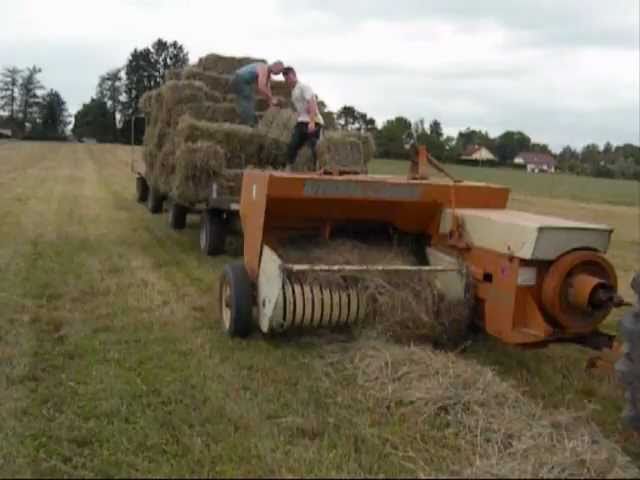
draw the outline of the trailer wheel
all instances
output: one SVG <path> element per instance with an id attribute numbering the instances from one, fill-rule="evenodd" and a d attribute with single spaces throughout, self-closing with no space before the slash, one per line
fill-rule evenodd
<path id="1" fill-rule="evenodd" d="M 136 199 L 138 203 L 142 203 L 146 202 L 149 194 L 149 187 L 147 182 L 145 178 L 139 175 L 136 179 Z"/>
<path id="2" fill-rule="evenodd" d="M 147 204 L 149 211 L 153 214 L 157 214 L 162 212 L 163 205 L 164 199 L 158 190 L 153 187 L 150 187 L 148 196 L 147 200 Z"/>
<path id="3" fill-rule="evenodd" d="M 169 225 L 171 229 L 178 230 L 183 230 L 186 226 L 186 222 L 187 218 L 188 208 L 182 205 L 176 203 L 172 203 L 169 212 Z"/>
<path id="4" fill-rule="evenodd" d="M 210 256 L 218 255 L 224 252 L 226 237 L 226 224 L 218 213 L 214 211 L 208 210 L 202 213 L 201 217 L 200 240 L 200 244 L 201 250 L 205 255 Z"/>
<path id="5" fill-rule="evenodd" d="M 219 297 L 220 315 L 224 331 L 231 337 L 236 337 L 245 338 L 251 333 L 252 327 L 252 286 L 243 261 L 238 261 L 226 265 L 222 275 L 219 287 Z"/>

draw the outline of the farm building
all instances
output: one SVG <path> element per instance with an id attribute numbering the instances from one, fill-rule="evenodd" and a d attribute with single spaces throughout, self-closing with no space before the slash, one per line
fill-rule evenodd
<path id="1" fill-rule="evenodd" d="M 8 138 L 12 137 L 12 131 L 13 130 L 9 129 L 0 128 L 0 138 Z"/>
<path id="2" fill-rule="evenodd" d="M 464 163 L 479 165 L 490 163 L 491 164 L 495 164 L 497 160 L 490 150 L 483 146 L 477 145 L 472 145 L 467 147 L 460 158 Z"/>
<path id="3" fill-rule="evenodd" d="M 542 172 L 549 173 L 554 173 L 556 168 L 556 159 L 551 155 L 546 153 L 528 152 L 522 152 L 514 158 L 513 163 L 514 165 L 526 168 L 527 172 L 536 173 Z"/>

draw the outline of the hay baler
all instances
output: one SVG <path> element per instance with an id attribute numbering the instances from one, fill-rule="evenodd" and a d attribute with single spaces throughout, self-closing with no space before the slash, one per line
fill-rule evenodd
<path id="1" fill-rule="evenodd" d="M 429 273 L 445 299 L 462 299 L 471 295 L 476 304 L 476 321 L 490 334 L 509 344 L 535 344 L 558 340 L 573 340 L 601 348 L 610 347 L 612 338 L 597 330 L 612 308 L 624 304 L 617 292 L 617 275 L 605 256 L 613 231 L 609 226 L 583 223 L 507 209 L 510 190 L 500 185 L 426 178 L 423 151 L 408 178 L 398 176 L 303 174 L 251 170 L 244 173 L 240 206 L 240 214 L 244 239 L 244 257 L 242 261 L 227 265 L 220 280 L 220 311 L 224 328 L 231 336 L 247 336 L 251 331 L 255 314 L 262 333 L 274 333 L 297 327 L 317 327 L 349 324 L 362 320 L 365 300 L 356 287 L 327 288 L 300 280 L 300 272 L 322 272 L 342 277 L 370 271 Z M 358 232 L 364 241 L 390 232 L 410 239 L 422 260 L 421 265 L 351 265 L 286 263 L 281 251 L 289 237 L 302 234 L 331 241 L 345 232 Z M 470 275 L 474 288 L 470 290 L 465 281 Z"/>

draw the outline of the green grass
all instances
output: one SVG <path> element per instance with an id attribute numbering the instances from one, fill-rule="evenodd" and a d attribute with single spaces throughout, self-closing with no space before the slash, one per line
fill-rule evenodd
<path id="1" fill-rule="evenodd" d="M 511 188 L 514 193 L 537 196 L 548 198 L 562 198 L 582 202 L 606 203 L 615 205 L 636 206 L 640 205 L 640 182 L 629 180 L 617 180 L 578 176 L 566 174 L 528 174 L 523 171 L 507 168 L 478 167 L 449 164 L 443 166 L 452 174 L 466 180 L 498 184 Z M 406 174 L 408 170 L 408 161 L 375 159 L 371 164 L 370 171 L 376 174 Z"/>
<path id="2" fill-rule="evenodd" d="M 358 372 L 342 370 L 339 376 L 326 366 L 327 344 L 313 335 L 265 340 L 258 335 L 245 341 L 231 340 L 222 334 L 217 316 L 216 277 L 229 257 L 203 258 L 197 247 L 197 218 L 191 217 L 186 232 L 169 231 L 166 215 L 153 216 L 133 201 L 134 181 L 127 168 L 131 150 L 121 147 L 23 143 L 0 149 L 0 414 L 0 477 L 138 476 L 414 476 L 418 470 L 417 459 L 398 456 L 397 448 L 419 451 L 433 474 L 443 474 L 442 463 L 458 456 L 456 438 L 440 439 L 438 430 L 425 432 L 429 447 L 397 443 L 412 420 L 377 409 L 355 385 Z M 581 369 L 588 354 L 581 350 L 560 348 L 532 352 L 508 348 L 481 335 L 469 346 L 468 357 L 495 368 L 551 411 L 562 406 L 578 411 L 595 406 L 589 417 L 612 439 L 618 439 L 621 394 L 615 387 L 588 376 Z M 625 238 L 616 248 L 630 256 L 637 239 L 623 229 Z M 638 445 L 628 444 L 624 449 L 639 463 Z M 615 222 L 629 223 L 625 212 Z M 334 337 L 345 342 L 349 335 Z"/>

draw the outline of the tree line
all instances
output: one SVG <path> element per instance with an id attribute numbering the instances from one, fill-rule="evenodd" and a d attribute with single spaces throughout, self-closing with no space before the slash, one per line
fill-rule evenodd
<path id="1" fill-rule="evenodd" d="M 14 66 L 4 67 L 0 73 L 0 113 L 4 114 L 4 118 L 0 118 L 0 127 L 11 129 L 15 137 L 38 140 L 65 140 L 70 117 L 65 100 L 57 90 L 53 89 L 47 90 L 40 80 L 42 69 L 36 65 L 25 68 Z"/>
<path id="2" fill-rule="evenodd" d="M 91 137 L 100 142 L 113 142 L 130 143 L 133 129 L 134 143 L 141 144 L 144 136 L 144 121 L 136 121 L 140 113 L 138 104 L 144 93 L 159 87 L 164 83 L 166 73 L 170 70 L 183 68 L 189 65 L 189 56 L 184 46 L 176 41 L 169 41 L 159 38 L 149 46 L 141 49 L 133 49 L 124 66 L 112 68 L 99 77 L 94 96 L 77 111 L 72 132 L 78 138 Z"/>
<path id="3" fill-rule="evenodd" d="M 560 152 L 553 152 L 547 144 L 533 142 L 527 134 L 521 131 L 506 131 L 496 137 L 491 137 L 488 132 L 469 128 L 459 132 L 456 137 L 444 135 L 441 122 L 434 118 L 427 127 L 423 119 L 413 122 L 402 116 L 398 116 L 385 122 L 378 128 L 374 119 L 352 106 L 343 106 L 331 118 L 335 118 L 335 127 L 344 129 L 371 133 L 375 139 L 378 158 L 404 159 L 408 156 L 403 143 L 404 134 L 409 131 L 413 131 L 418 142 L 426 145 L 432 155 L 445 162 L 453 163 L 460 162 L 460 158 L 468 147 L 475 145 L 484 146 L 494 154 L 500 166 L 511 166 L 514 158 L 521 152 L 533 152 L 550 154 L 556 158 L 558 171 L 589 176 L 640 180 L 640 146 L 630 144 L 614 145 L 608 142 L 601 147 L 593 142 L 578 150 L 566 145 Z"/>

